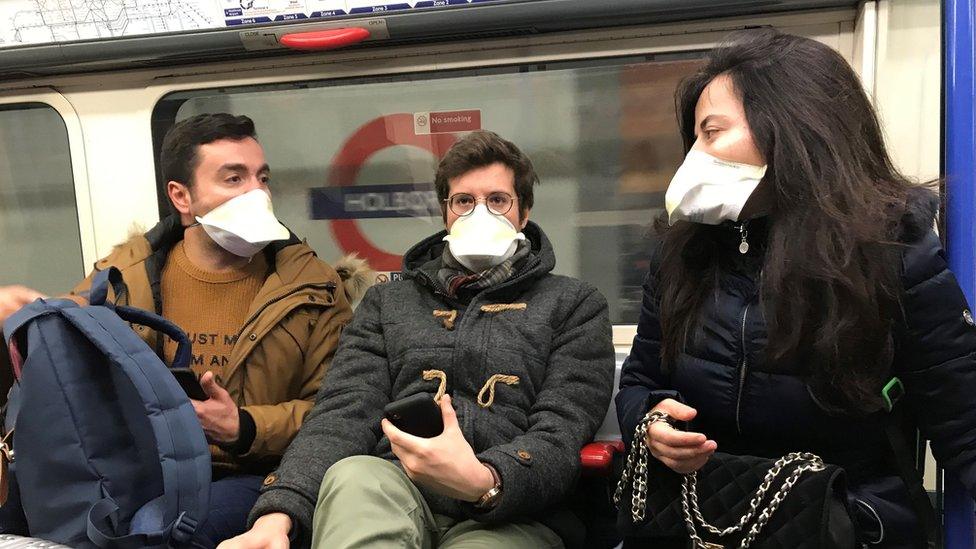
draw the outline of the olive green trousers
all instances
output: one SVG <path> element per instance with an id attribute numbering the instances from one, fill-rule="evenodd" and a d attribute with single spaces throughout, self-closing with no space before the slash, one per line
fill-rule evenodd
<path id="1" fill-rule="evenodd" d="M 316 549 L 358 549 L 362 548 L 393 549 L 474 549 L 493 548 L 516 549 L 563 549 L 563 542 L 553 531 L 538 522 L 529 520 L 499 524 L 486 524 L 471 520 L 458 520 L 432 513 L 421 493 L 403 471 L 390 461 L 372 456 L 355 456 L 343 460 L 330 467 L 322 482 L 315 511 L 312 547 Z"/>

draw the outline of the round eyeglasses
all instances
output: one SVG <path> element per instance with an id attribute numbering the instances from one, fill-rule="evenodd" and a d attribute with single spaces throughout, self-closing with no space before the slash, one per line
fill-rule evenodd
<path id="1" fill-rule="evenodd" d="M 462 217 L 471 214 L 479 201 L 483 201 L 490 212 L 496 215 L 505 215 L 510 211 L 516 198 L 504 192 L 494 192 L 489 194 L 486 198 L 476 198 L 472 195 L 467 193 L 457 193 L 444 200 L 448 205 L 451 211 L 455 214 Z"/>

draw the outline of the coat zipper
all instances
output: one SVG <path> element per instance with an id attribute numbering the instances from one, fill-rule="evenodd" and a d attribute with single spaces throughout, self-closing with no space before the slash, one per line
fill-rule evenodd
<path id="1" fill-rule="evenodd" d="M 741 406 L 746 378 L 748 363 L 748 353 L 746 347 L 746 321 L 750 305 L 747 303 L 742 315 L 741 326 L 741 342 L 742 360 L 740 370 L 738 393 L 736 404 L 736 424 L 738 433 L 742 435 L 741 418 Z"/>
<path id="2" fill-rule="evenodd" d="M 746 225 L 747 222 L 742 222 L 739 226 L 740 235 L 741 239 L 738 249 L 739 253 L 743 255 L 748 253 L 750 246 L 747 239 L 748 237 L 748 231 Z"/>
<path id="3" fill-rule="evenodd" d="M 310 288 L 318 288 L 332 290 L 336 289 L 337 285 L 331 281 L 327 283 L 306 283 L 284 294 L 278 296 L 264 303 L 242 326 L 238 333 L 238 339 L 242 336 L 248 326 L 253 322 L 270 306 L 284 299 L 292 296 L 302 290 Z"/>
<path id="4" fill-rule="evenodd" d="M 253 322 L 270 306 L 305 289 L 312 288 L 318 288 L 332 290 L 336 289 L 337 285 L 331 281 L 326 283 L 306 283 L 291 291 L 285 294 L 280 295 L 264 303 L 242 326 L 237 335 L 238 342 L 248 326 Z M 247 385 L 247 371 L 244 367 L 242 385 L 241 383 L 242 390 L 239 399 L 238 406 L 243 406 L 247 405 L 245 393 L 242 388 Z M 302 306 L 301 303 L 294 308 Z"/>

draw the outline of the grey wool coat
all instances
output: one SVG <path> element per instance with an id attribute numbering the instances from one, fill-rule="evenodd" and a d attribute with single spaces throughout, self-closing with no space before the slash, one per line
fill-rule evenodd
<path id="1" fill-rule="evenodd" d="M 532 245 L 532 253 L 508 281 L 479 292 L 465 304 L 446 295 L 437 277 L 446 232 L 437 233 L 413 247 L 404 257 L 404 280 L 371 287 L 342 335 L 339 348 L 313 408 L 275 473 L 269 476 L 249 520 L 271 512 L 286 512 L 298 526 L 298 545 L 307 547 L 319 486 L 328 468 L 345 457 L 369 454 L 396 460 L 379 425 L 385 404 L 421 392 L 437 392 L 440 374 L 424 376 L 424 371 L 442 371 L 463 432 L 480 460 L 495 467 L 503 482 L 503 496 L 496 508 L 483 513 L 470 504 L 422 490 L 433 512 L 457 518 L 499 523 L 530 518 L 542 521 L 558 516 L 580 473 L 579 449 L 592 439 L 606 413 L 611 396 L 615 364 L 607 302 L 595 288 L 579 280 L 550 273 L 556 261 L 549 240 L 538 226 L 530 222 L 524 230 Z M 552 527 L 565 538 L 565 528 Z"/>

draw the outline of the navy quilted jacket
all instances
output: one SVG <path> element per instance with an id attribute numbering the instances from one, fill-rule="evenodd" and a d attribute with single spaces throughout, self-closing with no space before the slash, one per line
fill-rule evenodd
<path id="1" fill-rule="evenodd" d="M 830 415 L 819 406 L 798 372 L 767 364 L 764 354 L 767 332 L 757 288 L 764 247 L 756 241 L 747 255 L 738 254 L 739 228 L 730 224 L 721 239 L 727 239 L 728 260 L 711 299 L 706 299 L 701 315 L 701 331 L 667 374 L 661 370 L 659 309 L 655 296 L 657 266 L 654 260 L 644 286 L 644 295 L 637 335 L 623 369 L 616 404 L 621 430 L 628 443 L 640 418 L 661 400 L 674 397 L 699 410 L 691 428 L 717 440 L 719 451 L 775 458 L 794 450 L 811 451 L 847 470 L 850 507 L 861 541 L 888 547 L 917 547 L 921 533 L 904 485 L 891 462 L 882 413 L 864 417 Z M 939 462 L 958 476 L 972 494 L 976 483 L 976 330 L 965 299 L 948 265 L 939 239 L 931 229 L 938 202 L 935 195 L 919 188 L 903 221 L 902 239 L 907 245 L 902 255 L 904 326 L 897 330 L 896 353 L 891 372 L 902 380 L 907 393 L 900 404 L 928 440 Z M 762 220 L 749 223 L 749 234 L 763 234 Z"/>

